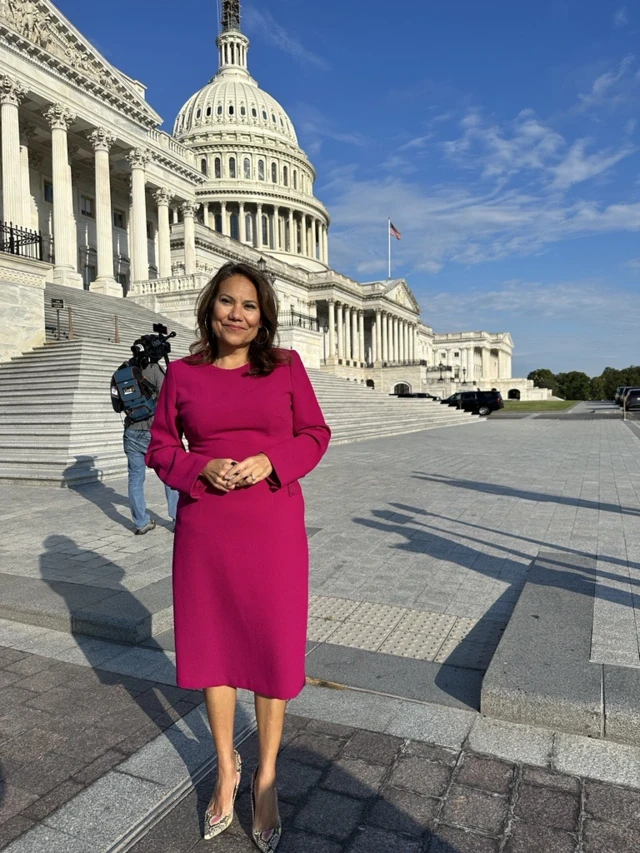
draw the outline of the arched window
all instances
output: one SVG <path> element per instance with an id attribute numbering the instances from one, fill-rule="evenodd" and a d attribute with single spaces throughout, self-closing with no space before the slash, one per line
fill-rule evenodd
<path id="1" fill-rule="evenodd" d="M 296 189 L 297 189 L 297 170 L 294 170 L 293 173 L 293 188 Z"/>
<path id="2" fill-rule="evenodd" d="M 268 120 L 268 116 L 266 110 L 263 110 L 262 112 L 262 116 L 263 120 L 267 121 Z"/>
<path id="3" fill-rule="evenodd" d="M 254 105 L 251 110 L 252 117 L 257 118 L 257 114 L 258 115 L 256 107 Z"/>
<path id="4" fill-rule="evenodd" d="M 234 115 L 234 105 L 232 104 L 231 103 L 228 107 L 228 111 L 229 115 Z"/>
<path id="5" fill-rule="evenodd" d="M 254 243 L 253 224 L 253 218 L 252 214 L 248 213 L 245 216 L 245 227 L 246 239 L 248 243 L 252 244 Z"/>
<path id="6" fill-rule="evenodd" d="M 264 246 L 270 246 L 269 231 L 269 220 L 267 215 L 263 214 L 262 219 L 262 242 Z"/>
<path id="7" fill-rule="evenodd" d="M 220 103 L 217 107 L 217 115 L 222 115 L 223 112 L 223 108 L 221 104 Z"/>
<path id="8" fill-rule="evenodd" d="M 246 157 L 244 160 L 243 169 L 244 167 L 244 178 L 248 180 L 252 179 L 251 168 L 251 163 L 250 158 Z"/>
<path id="9" fill-rule="evenodd" d="M 275 125 L 277 122 L 276 117 L 274 113 L 272 113 L 272 120 Z"/>
<path id="10" fill-rule="evenodd" d="M 283 182 L 284 186 L 288 186 L 288 167 L 285 165 L 283 168 Z"/>
<path id="11" fill-rule="evenodd" d="M 246 116 L 246 108 L 243 104 L 240 109 L 241 114 L 242 116 Z"/>
<path id="12" fill-rule="evenodd" d="M 229 177 L 235 179 L 236 177 L 236 161 L 235 157 L 229 157 Z"/>
<path id="13" fill-rule="evenodd" d="M 220 213 L 216 213 L 218 214 L 215 214 L 215 228 L 216 232 L 221 233 L 222 233 L 222 216 Z"/>
<path id="14" fill-rule="evenodd" d="M 201 165 L 201 172 L 206 175 L 208 174 L 208 166 L 207 159 L 202 157 L 200 167 Z"/>
<path id="15" fill-rule="evenodd" d="M 277 165 L 276 163 L 272 163 L 271 170 L 271 179 L 273 183 L 277 183 L 278 179 L 277 169 Z"/>
<path id="16" fill-rule="evenodd" d="M 196 113 L 196 119 L 200 119 L 201 117 L 202 112 L 200 108 L 199 108 Z"/>
<path id="17" fill-rule="evenodd" d="M 236 213 L 232 213 L 230 217 L 230 235 L 233 239 L 238 240 L 239 238 L 239 229 L 238 216 Z"/>
<path id="18" fill-rule="evenodd" d="M 260 159 L 259 161 L 258 159 L 258 180 L 263 181 L 265 180 L 265 164 L 264 160 Z"/>
<path id="19" fill-rule="evenodd" d="M 214 170 L 215 178 L 220 179 L 222 176 L 222 166 L 220 157 L 216 157 L 214 163 Z"/>

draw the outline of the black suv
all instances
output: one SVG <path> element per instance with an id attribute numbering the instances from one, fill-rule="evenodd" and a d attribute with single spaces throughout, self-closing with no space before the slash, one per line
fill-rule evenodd
<path id="1" fill-rule="evenodd" d="M 500 392 L 496 391 L 465 391 L 456 393 L 440 402 L 469 412 L 483 416 L 489 415 L 493 411 L 504 408 L 504 404 Z"/>

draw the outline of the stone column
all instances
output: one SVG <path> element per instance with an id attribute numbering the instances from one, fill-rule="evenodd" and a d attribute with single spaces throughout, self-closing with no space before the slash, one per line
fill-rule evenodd
<path id="1" fill-rule="evenodd" d="M 483 347 L 481 353 L 482 351 L 482 368 L 481 373 L 482 379 L 486 382 L 491 381 L 491 371 L 490 366 L 491 362 L 490 355 L 490 351 L 488 347 Z"/>
<path id="2" fill-rule="evenodd" d="M 220 201 L 221 209 L 221 234 L 227 236 L 229 232 L 227 218 L 227 214 L 226 201 Z"/>
<path id="3" fill-rule="evenodd" d="M 310 219 L 310 255 L 313 259 L 317 259 L 317 243 L 315 229 L 315 220 L 312 216 Z"/>
<path id="4" fill-rule="evenodd" d="M 29 148 L 31 140 L 35 134 L 36 130 L 35 126 L 27 122 L 20 122 L 20 168 L 21 182 L 22 216 L 21 221 L 24 227 L 32 229 L 32 200 L 30 182 L 30 152 Z"/>
<path id="5" fill-rule="evenodd" d="M 386 312 L 381 312 L 381 361 L 388 362 L 388 317 Z"/>
<path id="6" fill-rule="evenodd" d="M 295 253 L 295 248 L 296 240 L 295 242 L 294 223 L 293 210 L 289 207 L 288 220 L 288 247 L 287 249 L 289 253 Z"/>
<path id="7" fill-rule="evenodd" d="M 263 214 L 262 203 L 257 203 L 256 224 L 257 232 L 256 247 L 259 249 L 263 247 L 263 225 L 262 220 Z"/>
<path id="8" fill-rule="evenodd" d="M 4 221 L 20 227 L 27 227 L 24 214 L 22 167 L 20 151 L 19 105 L 27 92 L 18 82 L 3 74 L 0 78 L 0 104 L 3 206 Z"/>
<path id="9" fill-rule="evenodd" d="M 391 361 L 395 363 L 398 361 L 398 322 L 396 317 L 392 317 L 391 322 Z"/>
<path id="10" fill-rule="evenodd" d="M 279 251 L 281 250 L 280 221 L 280 206 L 274 206 L 274 250 Z"/>
<path id="11" fill-rule="evenodd" d="M 328 265 L 329 260 L 328 247 L 328 231 L 327 226 L 324 222 L 322 225 L 322 231 L 323 253 L 323 262 Z"/>
<path id="12" fill-rule="evenodd" d="M 90 286 L 91 290 L 109 295 L 122 296 L 122 287 L 115 281 L 113 261 L 113 231 L 111 197 L 109 152 L 115 139 L 105 128 L 98 128 L 87 135 L 93 147 L 95 155 L 96 232 L 97 252 L 97 278 Z"/>
<path id="13" fill-rule="evenodd" d="M 126 156 L 131 168 L 132 216 L 133 235 L 131 257 L 131 275 L 132 281 L 142 281 L 147 280 L 149 275 L 148 264 L 148 251 L 145 168 L 151 158 L 150 152 L 143 148 L 136 148 L 130 150 Z"/>
<path id="14" fill-rule="evenodd" d="M 345 355 L 344 342 L 344 303 L 338 303 L 337 326 L 337 334 L 338 356 L 339 359 L 344 359 Z"/>
<path id="15" fill-rule="evenodd" d="M 69 165 L 67 132 L 75 117 L 67 108 L 58 103 L 48 108 L 44 114 L 51 127 L 52 171 L 54 201 L 53 205 L 54 251 L 55 258 L 54 277 L 55 282 L 80 288 L 84 287 L 82 278 L 77 271 L 77 236 L 75 230 L 71 177 Z"/>
<path id="16" fill-rule="evenodd" d="M 362 364 L 365 360 L 365 340 L 364 317 L 364 313 L 363 309 L 358 311 L 359 329 L 359 350 L 358 354 L 359 360 Z"/>
<path id="17" fill-rule="evenodd" d="M 191 201 L 184 201 L 181 206 L 183 215 L 184 231 L 184 253 L 185 275 L 193 275 L 196 271 L 195 223 L 194 216 L 199 207 L 199 203 Z"/>
<path id="18" fill-rule="evenodd" d="M 328 299 L 328 363 L 333 364 L 335 361 L 335 347 L 336 343 L 335 338 L 335 325 L 336 321 L 335 310 L 335 299 Z"/>
<path id="19" fill-rule="evenodd" d="M 158 272 L 159 278 L 169 278 L 172 274 L 169 217 L 169 205 L 172 199 L 171 193 L 165 188 L 160 188 L 154 192 L 154 198 L 157 204 L 158 228 Z"/>
<path id="20" fill-rule="evenodd" d="M 380 309 L 376 309 L 375 314 L 375 334 L 373 337 L 372 335 L 374 352 L 374 363 L 378 364 L 382 359 L 382 313 Z"/>
<path id="21" fill-rule="evenodd" d="M 351 337 L 352 345 L 352 360 L 357 361 L 359 356 L 360 342 L 358 324 L 358 313 L 356 309 L 352 307 L 351 313 L 352 333 Z M 313 219 L 312 224 L 313 226 Z"/>
<path id="22" fill-rule="evenodd" d="M 344 346 L 345 352 L 345 357 L 347 360 L 351 360 L 352 354 L 352 348 L 351 331 L 352 327 L 351 318 L 351 309 L 348 305 L 345 309 L 345 342 Z"/>
<path id="23" fill-rule="evenodd" d="M 245 246 L 247 241 L 244 200 L 239 202 L 238 223 L 238 231 L 239 241 Z"/>

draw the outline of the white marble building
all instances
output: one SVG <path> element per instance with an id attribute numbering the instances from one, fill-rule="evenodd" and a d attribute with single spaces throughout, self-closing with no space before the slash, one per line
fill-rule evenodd
<path id="1" fill-rule="evenodd" d="M 263 265 L 273 277 L 280 301 L 281 344 L 298 348 L 307 364 L 389 392 L 402 384 L 417 392 L 437 387 L 444 391 L 462 383 L 534 394 L 531 383 L 511 378 L 512 339 L 508 333 L 437 334 L 421 319 L 420 308 L 405 279 L 360 283 L 330 268 L 329 212 L 314 195 L 315 169 L 298 143 L 294 127 L 283 108 L 248 74 L 249 39 L 241 32 L 239 0 L 224 0 L 222 30 L 218 38 L 219 70 L 210 82 L 186 101 L 175 121 L 172 136 L 158 129 L 162 120 L 146 100 L 146 87 L 117 69 L 47 0 L 0 0 L 0 99 L 3 235 L 0 256 L 0 360 L 36 345 L 42 341 L 39 301 L 44 280 L 136 301 L 192 326 L 195 298 L 212 273 L 230 258 Z M 8 234 L 36 232 L 38 260 L 11 255 Z M 9 225 L 27 231 L 9 232 Z"/>

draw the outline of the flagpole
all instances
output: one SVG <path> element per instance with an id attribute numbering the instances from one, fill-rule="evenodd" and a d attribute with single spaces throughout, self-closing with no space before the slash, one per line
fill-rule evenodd
<path id="1" fill-rule="evenodd" d="M 388 279 L 391 280 L 391 221 L 388 217 L 388 226 L 387 230 L 388 234 Z"/>

